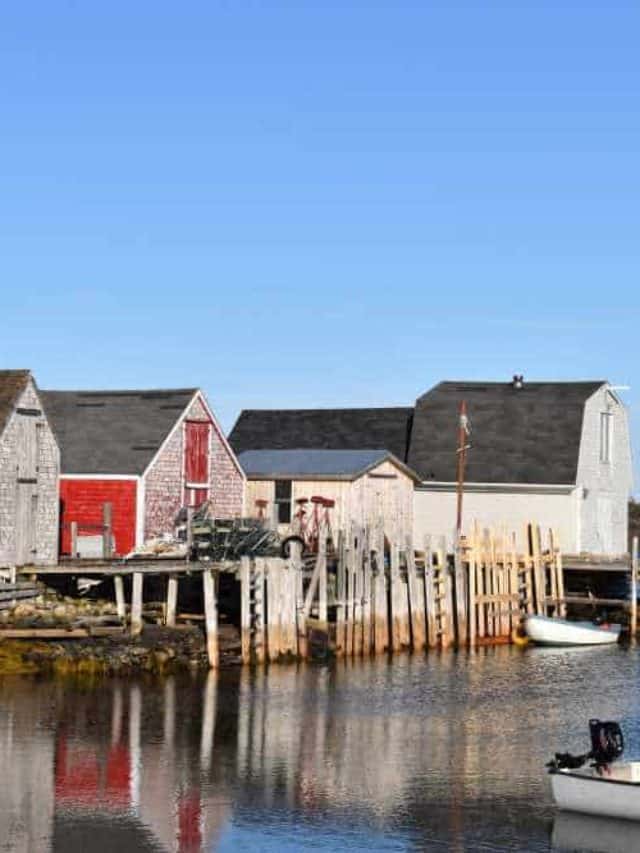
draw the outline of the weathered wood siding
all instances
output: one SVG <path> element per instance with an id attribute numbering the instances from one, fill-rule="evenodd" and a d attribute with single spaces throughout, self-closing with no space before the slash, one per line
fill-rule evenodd
<path id="1" fill-rule="evenodd" d="M 185 447 L 186 421 L 209 423 L 209 498 L 212 503 L 212 512 L 217 517 L 225 518 L 242 515 L 244 488 L 244 479 L 215 424 L 211 422 L 208 412 L 198 396 L 187 410 L 143 478 L 144 502 L 144 540 L 156 537 L 173 530 L 176 516 L 184 502 L 185 486 Z"/>
<path id="2" fill-rule="evenodd" d="M 376 524 L 380 516 L 385 520 L 385 533 L 397 537 L 404 537 L 412 533 L 413 523 L 413 480 L 391 462 L 385 461 L 371 471 L 352 481 L 322 480 L 292 480 L 292 515 L 296 512 L 296 500 L 304 497 L 321 496 L 335 501 L 335 506 L 331 513 L 333 529 L 347 529 L 352 522 L 363 526 Z M 273 512 L 275 493 L 275 480 L 248 480 L 246 508 L 248 516 L 258 516 L 256 500 L 260 499 L 269 502 L 266 511 L 269 518 Z M 311 512 L 313 507 L 309 504 L 306 511 Z M 281 526 L 284 532 L 286 526 Z"/>
<path id="3" fill-rule="evenodd" d="M 17 401 L 14 411 L 0 437 L 0 566 L 31 564 L 45 565 L 55 563 L 58 555 L 58 481 L 60 467 L 60 454 L 54 435 L 46 418 L 34 383 L 31 379 Z M 18 413 L 19 409 L 40 411 L 37 416 Z"/>

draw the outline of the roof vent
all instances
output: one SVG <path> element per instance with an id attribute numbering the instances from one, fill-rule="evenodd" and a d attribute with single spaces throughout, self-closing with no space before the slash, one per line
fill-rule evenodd
<path id="1" fill-rule="evenodd" d="M 523 375 L 517 375 L 517 374 L 513 376 L 512 385 L 514 389 L 518 390 L 523 388 L 524 383 L 524 379 Z"/>

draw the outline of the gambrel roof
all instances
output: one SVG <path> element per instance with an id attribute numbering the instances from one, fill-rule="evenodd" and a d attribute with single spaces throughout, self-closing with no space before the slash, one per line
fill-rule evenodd
<path id="1" fill-rule="evenodd" d="M 576 482 L 585 403 L 606 382 L 602 381 L 570 382 L 524 382 L 520 389 L 509 383 L 449 381 L 440 383 L 417 400 L 407 462 L 426 481 L 454 482 L 457 478 L 457 427 L 460 402 L 466 401 L 471 431 L 465 478 L 472 483 L 571 484 Z"/>

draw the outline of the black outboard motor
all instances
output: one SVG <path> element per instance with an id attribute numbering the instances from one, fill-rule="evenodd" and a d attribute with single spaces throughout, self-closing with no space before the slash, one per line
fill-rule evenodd
<path id="1" fill-rule="evenodd" d="M 597 767 L 606 766 L 622 756 L 624 749 L 624 737 L 618 722 L 604 722 L 597 719 L 590 719 L 589 724 L 592 748 L 589 756 Z"/>
<path id="2" fill-rule="evenodd" d="M 599 769 L 605 767 L 622 756 L 624 748 L 624 740 L 621 728 L 617 722 L 591 719 L 589 723 L 591 742 L 591 751 L 583 755 L 575 756 L 569 753 L 556 753 L 553 760 L 547 764 L 551 771 L 562 769 L 576 769 L 582 767 L 587 761 L 592 760 L 595 767 Z"/>

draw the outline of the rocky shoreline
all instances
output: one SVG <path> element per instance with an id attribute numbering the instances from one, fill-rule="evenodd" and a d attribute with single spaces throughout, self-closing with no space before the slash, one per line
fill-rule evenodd
<path id="1" fill-rule="evenodd" d="M 32 600 L 19 602 L 13 607 L 0 611 L 0 632 L 31 633 L 29 637 L 19 639 L 3 637 L 0 641 L 0 675 L 26 673 L 91 674 L 164 673 L 182 670 L 194 671 L 209 669 L 204 632 L 200 624 L 182 624 L 170 629 L 156 622 L 162 621 L 152 608 L 145 614 L 146 620 L 142 634 L 134 639 L 124 629 L 112 601 L 77 599 L 46 591 Z M 232 666 L 240 663 L 240 643 L 238 631 L 231 625 L 222 622 L 219 633 L 220 666 Z M 57 630 L 55 639 L 40 639 L 37 634 Z M 85 629 L 86 636 L 78 637 L 79 629 Z"/>

